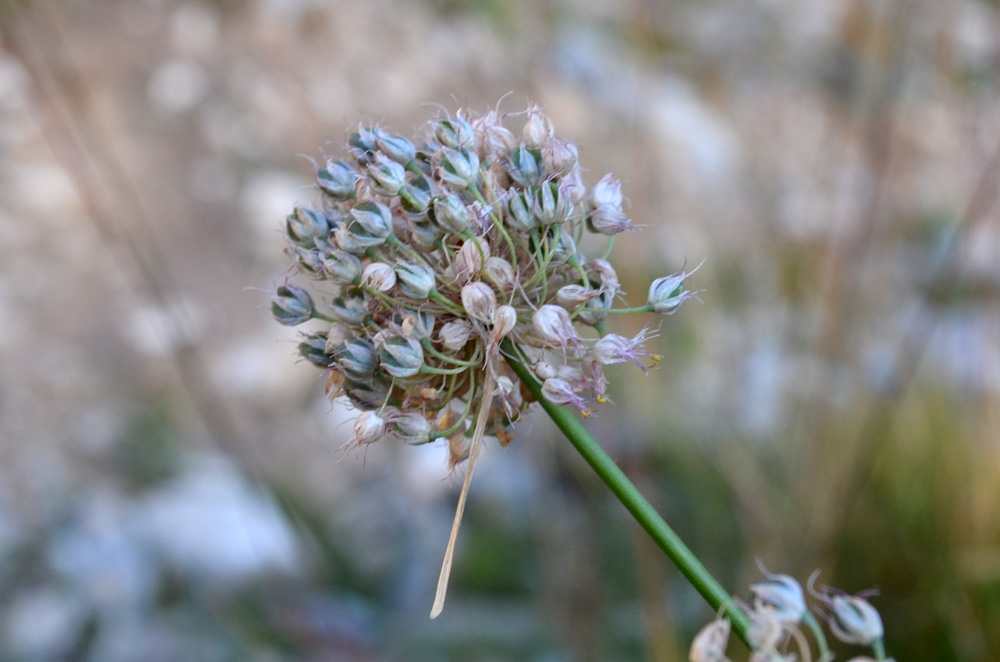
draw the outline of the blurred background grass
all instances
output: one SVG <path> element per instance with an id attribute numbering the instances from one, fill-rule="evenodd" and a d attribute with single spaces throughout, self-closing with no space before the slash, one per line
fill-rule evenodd
<path id="1" fill-rule="evenodd" d="M 612 373 L 614 406 L 603 406 L 590 429 L 723 583 L 739 596 L 759 577 L 756 562 L 803 579 L 819 567 L 820 581 L 853 592 L 877 586 L 889 650 L 898 660 L 994 660 L 1000 658 L 1000 151 L 1000 7 L 982 0 L 701 2 L 284 0 L 3 0 L 0 17 L 0 658 L 15 660 L 681 660 L 693 633 L 712 616 L 545 420 L 535 417 L 507 450 L 487 447 L 472 487 L 447 609 L 439 621 L 426 619 L 459 485 L 446 471 L 446 448 L 377 445 L 362 455 L 341 453 L 352 413 L 324 400 L 321 375 L 295 360 L 295 335 L 269 319 L 267 291 L 286 276 L 280 222 L 295 202 L 312 201 L 310 155 L 339 154 L 348 124 L 373 120 L 407 135 L 434 114 L 433 102 L 479 110 L 519 111 L 531 100 L 543 106 L 561 134 L 579 142 L 590 185 L 609 170 L 622 180 L 640 231 L 616 242 L 617 267 L 633 303 L 641 302 L 649 279 L 705 260 L 693 283 L 705 292 L 664 323 L 655 347 L 666 359 L 648 378 L 624 369 Z M 634 334 L 647 320 L 622 319 L 613 330 Z"/>

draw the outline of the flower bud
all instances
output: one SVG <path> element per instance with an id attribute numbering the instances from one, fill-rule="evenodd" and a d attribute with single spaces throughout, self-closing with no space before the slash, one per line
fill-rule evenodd
<path id="1" fill-rule="evenodd" d="M 543 177 L 536 158 L 526 146 L 518 146 L 511 153 L 509 161 L 506 165 L 506 169 L 509 175 L 516 183 L 525 188 L 539 185 Z"/>
<path id="2" fill-rule="evenodd" d="M 508 260 L 495 256 L 488 258 L 483 268 L 484 273 L 493 280 L 496 285 L 505 290 L 512 289 L 516 284 L 516 275 L 513 267 Z"/>
<path id="3" fill-rule="evenodd" d="M 350 285 L 362 274 L 362 264 L 358 257 L 344 250 L 334 250 L 327 251 L 322 260 L 322 273 L 329 280 L 340 285 Z"/>
<path id="4" fill-rule="evenodd" d="M 465 284 L 461 291 L 461 298 L 462 304 L 468 314 L 473 319 L 485 323 L 491 323 L 496 305 L 496 299 L 493 289 L 485 283 L 478 281 Z"/>
<path id="5" fill-rule="evenodd" d="M 468 323 L 462 320 L 454 320 L 444 324 L 438 332 L 438 338 L 442 345 L 447 351 L 456 352 L 462 349 L 473 335 L 473 329 Z"/>
<path id="6" fill-rule="evenodd" d="M 350 164 L 340 161 L 327 161 L 326 165 L 316 169 L 316 177 L 319 188 L 325 193 L 338 200 L 347 200 L 355 194 L 355 187 L 359 177 L 358 173 Z"/>
<path id="7" fill-rule="evenodd" d="M 585 303 L 583 308 L 578 311 L 576 320 L 589 326 L 595 326 L 606 319 L 608 314 L 606 311 L 614 305 L 613 296 L 610 291 L 604 291 L 598 290 L 599 295 L 593 299 Z"/>
<path id="8" fill-rule="evenodd" d="M 600 282 L 602 290 L 611 292 L 613 296 L 618 293 L 620 289 L 620 283 L 616 273 L 613 267 L 607 260 L 600 258 L 596 258 L 588 263 L 589 268 Z"/>
<path id="9" fill-rule="evenodd" d="M 621 192 L 621 182 L 608 173 L 592 188 L 587 199 L 590 208 L 595 209 L 604 205 L 610 205 L 620 210 L 623 202 L 623 198 Z"/>
<path id="10" fill-rule="evenodd" d="M 389 423 L 389 431 L 391 435 L 410 445 L 419 445 L 430 442 L 430 435 L 432 431 L 431 424 L 422 414 L 415 412 L 400 412 L 396 410 L 387 416 Z"/>
<path id="11" fill-rule="evenodd" d="M 366 308 L 364 297 L 359 295 L 345 295 L 334 299 L 331 303 L 331 309 L 334 317 L 341 322 L 349 326 L 358 326 L 362 324 L 369 314 Z"/>
<path id="12" fill-rule="evenodd" d="M 443 146 L 453 148 L 471 148 L 475 146 L 475 136 L 474 131 L 470 123 L 460 117 L 453 118 L 449 117 L 437 121 L 434 127 L 434 133 L 436 138 Z"/>
<path id="13" fill-rule="evenodd" d="M 681 271 L 666 277 L 655 279 L 650 285 L 648 297 L 648 303 L 657 314 L 673 314 L 684 301 L 695 295 L 685 289 L 684 280 L 691 274 Z"/>
<path id="14" fill-rule="evenodd" d="M 495 308 L 493 318 L 493 329 L 496 343 L 512 331 L 517 322 L 517 311 L 513 306 L 507 305 L 500 305 Z"/>
<path id="15" fill-rule="evenodd" d="M 360 382 L 368 380 L 373 377 L 378 364 L 378 360 L 374 348 L 370 342 L 362 338 L 355 337 L 345 342 L 336 354 L 336 361 L 341 371 L 351 380 Z"/>
<path id="16" fill-rule="evenodd" d="M 366 172 L 369 184 L 374 192 L 386 196 L 396 196 L 405 183 L 405 171 L 402 165 L 380 154 L 376 154 L 373 160 L 368 164 Z"/>
<path id="17" fill-rule="evenodd" d="M 412 376 L 418 373 L 424 364 L 424 357 L 423 350 L 418 340 L 400 335 L 391 335 L 379 347 L 380 366 L 383 370 L 390 375 L 397 378 L 403 378 Z"/>
<path id="18" fill-rule="evenodd" d="M 452 264 L 452 268 L 455 279 L 459 282 L 467 282 L 479 275 L 483 268 L 485 262 L 490 256 L 490 245 L 484 237 L 472 240 L 465 241 L 461 247 L 456 253 Z"/>
<path id="19" fill-rule="evenodd" d="M 401 320 L 399 319 L 400 313 L 394 314 L 393 320 L 398 323 L 402 335 L 419 340 L 430 337 L 433 332 L 436 321 L 435 317 L 431 312 L 419 311 L 408 311 L 403 314 Z"/>
<path id="20" fill-rule="evenodd" d="M 364 268 L 361 277 L 361 283 L 380 292 L 386 292 L 392 289 L 396 282 L 396 276 L 395 272 L 391 266 L 385 263 L 377 262 L 373 262 Z"/>
<path id="21" fill-rule="evenodd" d="M 300 246 L 294 246 L 292 249 L 298 267 L 304 272 L 313 277 L 320 277 L 323 271 L 323 256 L 320 250 L 316 248 L 307 248 Z"/>
<path id="22" fill-rule="evenodd" d="M 707 625 L 697 634 L 692 643 L 689 654 L 689 662 L 721 662 L 728 659 L 725 655 L 732 625 L 728 619 L 718 618 Z"/>
<path id="23" fill-rule="evenodd" d="M 558 374 L 556 369 L 547 361 L 538 361 L 532 368 L 539 379 L 544 380 L 555 378 Z"/>
<path id="24" fill-rule="evenodd" d="M 451 194 L 446 196 L 435 198 L 433 204 L 434 222 L 447 233 L 460 235 L 470 228 L 472 223 L 472 214 L 457 194 Z"/>
<path id="25" fill-rule="evenodd" d="M 373 379 L 361 382 L 347 381 L 344 385 L 344 391 L 354 406 L 364 411 L 379 409 L 385 404 L 389 390 L 389 384 L 381 379 Z"/>
<path id="26" fill-rule="evenodd" d="M 572 205 L 578 205 L 583 201 L 586 195 L 586 187 L 583 182 L 580 168 L 576 167 L 560 179 L 560 187 Z"/>
<path id="27" fill-rule="evenodd" d="M 590 212 L 586 218 L 587 226 L 590 231 L 608 236 L 612 236 L 621 232 L 634 229 L 630 218 L 623 213 L 620 208 L 612 205 L 601 205 Z"/>
<path id="28" fill-rule="evenodd" d="M 401 205 L 404 210 L 411 213 L 422 213 L 426 211 L 431 204 L 432 196 L 429 185 L 423 177 L 417 177 L 410 182 L 405 184 L 400 194 Z"/>
<path id="29" fill-rule="evenodd" d="M 479 158 L 473 151 L 463 148 L 444 148 L 439 152 L 441 160 L 437 169 L 437 174 L 442 181 L 457 189 L 464 189 L 476 183 L 479 175 Z"/>
<path id="30" fill-rule="evenodd" d="M 803 590 L 799 583 L 792 577 L 780 574 L 772 575 L 768 574 L 766 581 L 750 586 L 754 609 L 760 611 L 767 610 L 779 623 L 794 625 L 801 621 L 807 610 Z"/>
<path id="31" fill-rule="evenodd" d="M 533 206 L 534 214 L 543 225 L 550 225 L 564 222 L 569 218 L 573 210 L 567 199 L 558 186 L 553 182 L 544 182 L 536 193 Z"/>
<path id="32" fill-rule="evenodd" d="M 556 300 L 559 305 L 568 309 L 573 309 L 599 296 L 600 291 L 577 284 L 570 284 L 559 289 L 556 294 Z"/>
<path id="33" fill-rule="evenodd" d="M 828 622 L 832 634 L 840 640 L 846 643 L 865 645 L 870 645 L 877 640 L 882 639 L 884 632 L 882 621 L 877 611 L 868 601 L 863 598 L 855 596 L 834 595 L 823 599 L 830 611 Z"/>
<path id="34" fill-rule="evenodd" d="M 293 212 L 286 220 L 286 232 L 290 241 L 298 246 L 307 247 L 314 247 L 316 239 L 325 239 L 331 230 L 330 225 L 325 214 L 313 210 L 300 207 L 296 207 Z"/>
<path id="35" fill-rule="evenodd" d="M 522 133 L 522 140 L 528 148 L 538 150 L 547 144 L 552 138 L 554 134 L 554 129 L 551 120 L 539 110 L 536 105 L 528 110 L 528 117 Z"/>
<path id="36" fill-rule="evenodd" d="M 348 215 L 350 219 L 371 236 L 386 239 L 392 232 L 392 216 L 390 210 L 385 206 L 379 203 L 371 201 L 365 201 L 357 204 L 351 209 Z"/>
<path id="37" fill-rule="evenodd" d="M 347 341 L 356 337 L 354 332 L 348 327 L 339 323 L 333 323 L 326 335 L 326 349 L 327 353 L 335 354 Z"/>
<path id="38" fill-rule="evenodd" d="M 578 151 L 576 145 L 563 139 L 554 138 L 541 148 L 543 165 L 550 174 L 562 176 L 571 172 L 578 164 Z"/>
<path id="39" fill-rule="evenodd" d="M 405 166 L 415 159 L 416 152 L 415 147 L 411 141 L 402 136 L 389 134 L 377 128 L 376 133 L 376 147 L 389 158 L 400 165 Z"/>
<path id="40" fill-rule="evenodd" d="M 298 346 L 299 354 L 304 358 L 314 365 L 321 368 L 328 368 L 333 366 L 335 362 L 334 356 L 326 352 L 326 338 L 321 334 L 315 333 L 306 336 L 304 340 Z"/>
<path id="41" fill-rule="evenodd" d="M 275 295 L 271 301 L 271 307 L 272 315 L 276 321 L 287 326 L 294 326 L 305 322 L 312 318 L 315 307 L 310 295 L 305 289 L 287 283 L 278 287 Z"/>
<path id="42" fill-rule="evenodd" d="M 354 426 L 355 440 L 358 445 L 365 445 L 379 441 L 384 435 L 386 431 L 386 423 L 383 417 L 374 411 L 367 411 L 361 413 L 356 420 Z"/>
<path id="43" fill-rule="evenodd" d="M 533 327 L 543 341 L 550 345 L 555 345 L 565 349 L 568 343 L 578 344 L 579 339 L 566 308 L 550 304 L 544 304 L 533 315 Z"/>
<path id="44" fill-rule="evenodd" d="M 364 166 L 371 162 L 377 147 L 376 143 L 377 137 L 375 131 L 369 128 L 359 127 L 358 131 L 351 133 L 348 139 L 348 143 L 351 153 L 360 165 Z"/>
<path id="45" fill-rule="evenodd" d="M 399 262 L 395 268 L 400 292 L 408 298 L 416 300 L 426 300 L 435 286 L 435 273 L 431 267 L 425 264 L 409 262 Z"/>
<path id="46" fill-rule="evenodd" d="M 645 371 L 646 367 L 642 363 L 642 358 L 653 357 L 654 364 L 659 358 L 640 347 L 648 339 L 656 336 L 655 332 L 651 332 L 647 329 L 642 329 L 635 337 L 630 339 L 620 335 L 611 333 L 599 339 L 592 348 L 593 357 L 602 365 L 609 365 L 627 362 L 634 363 Z M 798 592 L 801 594 L 801 587 Z"/>
<path id="47" fill-rule="evenodd" d="M 579 258 L 583 256 L 578 257 L 576 242 L 569 232 L 560 232 L 556 244 L 554 251 L 553 249 L 551 264 L 556 265 L 568 262 L 572 258 Z"/>
<path id="48" fill-rule="evenodd" d="M 417 221 L 411 218 L 408 223 L 409 235 L 410 239 L 415 246 L 426 250 L 434 248 L 437 241 L 442 237 L 443 233 L 441 228 L 432 222 L 421 220 Z"/>
<path id="49" fill-rule="evenodd" d="M 495 112 L 492 111 L 483 116 L 471 121 L 479 156 L 483 159 L 492 161 L 507 156 L 516 144 L 516 140 L 512 133 L 500 123 Z"/>
<path id="50" fill-rule="evenodd" d="M 534 196 L 528 191 L 514 192 L 510 197 L 505 206 L 507 225 L 517 230 L 526 232 L 538 226 L 538 220 L 533 214 Z"/>

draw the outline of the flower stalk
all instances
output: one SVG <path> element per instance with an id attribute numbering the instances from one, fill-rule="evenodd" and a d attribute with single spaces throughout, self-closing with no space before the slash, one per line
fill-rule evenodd
<path id="1" fill-rule="evenodd" d="M 501 345 L 501 349 L 511 367 L 563 434 L 641 526 L 715 611 L 727 615 L 737 636 L 749 645 L 748 633 L 750 626 L 750 619 L 729 594 L 710 573 L 623 472 L 606 453 L 569 409 L 551 403 L 542 395 L 541 386 L 529 369 L 518 358 L 513 344 L 506 340 Z"/>

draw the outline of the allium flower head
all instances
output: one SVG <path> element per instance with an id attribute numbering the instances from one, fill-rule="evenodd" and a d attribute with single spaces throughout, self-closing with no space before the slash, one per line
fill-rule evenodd
<path id="1" fill-rule="evenodd" d="M 552 121 L 535 105 L 524 113 L 505 115 L 496 110 L 477 116 L 462 111 L 433 118 L 423 136 L 410 139 L 375 126 L 359 127 L 349 135 L 346 160 L 329 159 L 315 168 L 318 195 L 314 205 L 295 207 L 284 224 L 292 260 L 314 288 L 282 283 L 271 302 L 274 317 L 285 325 L 333 323 L 328 329 L 307 334 L 299 346 L 302 356 L 329 373 L 328 393 L 348 398 L 363 413 L 355 427 L 356 442 L 369 444 L 384 434 L 413 444 L 467 434 L 474 423 L 483 420 L 485 434 L 511 441 L 510 428 L 532 401 L 505 362 L 505 352 L 525 364 L 552 366 L 541 381 L 544 395 L 557 404 L 571 404 L 589 414 L 589 403 L 606 401 L 603 365 L 631 362 L 645 370 L 656 358 L 641 347 L 654 333 L 643 331 L 633 338 L 604 333 L 603 324 L 621 292 L 616 273 L 607 258 L 587 259 L 577 248 L 585 231 L 607 236 L 632 227 L 622 210 L 621 183 L 608 173 L 587 192 L 576 143 L 557 136 Z M 671 314 L 689 294 L 682 286 L 687 274 L 679 273 L 655 282 L 644 310 Z M 467 456 L 453 451 L 463 444 L 452 442 L 452 461 Z M 521 127 L 504 126 L 511 117 L 521 117 Z"/>

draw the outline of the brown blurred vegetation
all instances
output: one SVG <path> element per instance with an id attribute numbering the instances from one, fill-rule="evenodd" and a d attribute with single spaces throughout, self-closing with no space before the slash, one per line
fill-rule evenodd
<path id="1" fill-rule="evenodd" d="M 428 0 L 424 2 L 284 0 L 3 0 L 0 13 L 0 656 L 6 659 L 155 660 L 551 660 L 680 659 L 692 634 L 712 616 L 546 422 L 524 424 L 510 450 L 489 449 L 477 471 L 445 615 L 430 623 L 427 613 L 458 487 L 441 448 L 375 447 L 362 456 L 339 453 L 351 414 L 325 401 L 317 371 L 294 361 L 294 334 L 269 320 L 267 291 L 287 275 L 279 223 L 295 202 L 311 200 L 309 155 L 339 154 L 348 124 L 374 121 L 408 134 L 435 113 L 434 103 L 483 111 L 497 104 L 510 113 L 539 102 L 562 134 L 579 142 L 591 185 L 607 170 L 621 178 L 640 232 L 618 240 L 614 254 L 629 300 L 639 303 L 651 278 L 704 261 L 693 282 L 704 292 L 661 326 L 662 367 L 644 379 L 624 369 L 612 374 L 614 401 L 590 425 L 596 436 L 725 585 L 740 596 L 765 567 L 855 592 L 877 586 L 889 652 L 899 660 L 995 660 L 1000 651 L 1000 7 L 982 0 L 709 2 Z M 634 333 L 649 320 L 626 319 L 614 331 Z"/>

